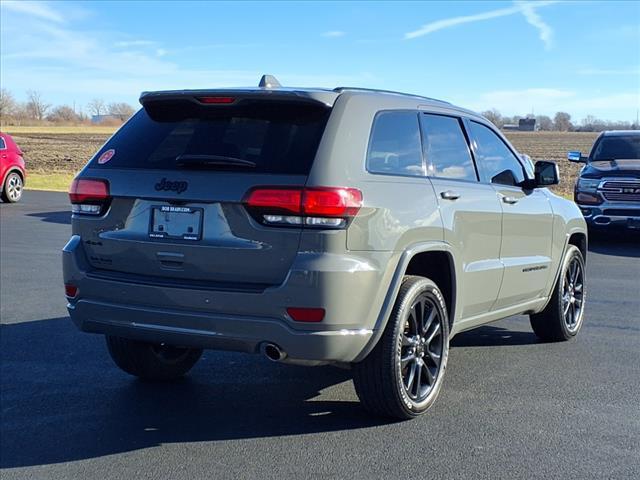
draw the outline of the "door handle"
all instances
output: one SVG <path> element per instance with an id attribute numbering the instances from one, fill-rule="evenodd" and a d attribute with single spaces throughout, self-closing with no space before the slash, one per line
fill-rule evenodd
<path id="1" fill-rule="evenodd" d="M 441 192 L 441 196 L 443 199 L 452 200 L 457 200 L 461 196 L 460 194 L 456 192 L 451 190 L 449 190 Z"/>
<path id="2" fill-rule="evenodd" d="M 514 204 L 518 203 L 519 199 L 515 197 L 509 196 L 504 196 L 503 194 L 502 199 L 502 201 L 505 203 L 510 204 Z"/>

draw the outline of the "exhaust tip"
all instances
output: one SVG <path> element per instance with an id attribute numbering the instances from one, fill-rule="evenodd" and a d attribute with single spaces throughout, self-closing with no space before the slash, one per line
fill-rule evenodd
<path id="1" fill-rule="evenodd" d="M 267 358 L 272 361 L 277 362 L 284 360 L 287 356 L 285 352 L 281 350 L 278 346 L 272 343 L 261 344 L 261 351 L 263 355 Z"/>

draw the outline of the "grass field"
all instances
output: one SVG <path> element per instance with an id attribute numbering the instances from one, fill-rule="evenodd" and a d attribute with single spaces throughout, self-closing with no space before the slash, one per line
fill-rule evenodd
<path id="1" fill-rule="evenodd" d="M 66 190 L 75 173 L 82 168 L 89 158 L 93 155 L 115 130 L 113 127 L 80 126 L 82 127 L 6 127 L 5 131 L 11 134 L 23 150 L 30 174 L 27 183 L 27 188 L 40 189 Z M 559 164 L 561 176 L 561 184 L 553 190 L 565 196 L 570 196 L 580 166 L 566 161 L 566 153 L 570 150 L 578 150 L 588 152 L 598 134 L 582 132 L 506 132 L 506 136 L 519 151 L 528 155 L 534 160 L 553 160 Z"/>

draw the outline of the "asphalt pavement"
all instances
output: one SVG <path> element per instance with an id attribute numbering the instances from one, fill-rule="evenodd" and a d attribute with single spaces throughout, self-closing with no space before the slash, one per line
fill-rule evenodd
<path id="1" fill-rule="evenodd" d="M 585 323 L 577 339 L 559 344 L 541 344 L 531 332 L 527 317 L 514 317 L 458 335 L 453 341 L 444 386 L 436 405 L 425 416 L 408 422 L 391 422 L 370 417 L 361 410 L 347 371 L 330 367 L 306 368 L 275 364 L 255 355 L 207 352 L 185 380 L 161 385 L 140 382 L 117 369 L 109 357 L 102 337 L 78 332 L 66 315 L 61 274 L 61 250 L 70 234 L 70 217 L 66 194 L 26 191 L 21 204 L 0 204 L 0 407 L 0 476 L 4 480 L 22 478 L 207 479 L 370 478 L 577 478 L 640 478 L 640 236 L 627 234 L 592 238 L 587 269 L 588 292 Z"/>

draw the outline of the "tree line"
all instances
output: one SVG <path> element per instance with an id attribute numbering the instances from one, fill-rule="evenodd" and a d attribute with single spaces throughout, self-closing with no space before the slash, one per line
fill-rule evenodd
<path id="1" fill-rule="evenodd" d="M 97 98 L 92 100 L 83 108 L 78 109 L 69 105 L 62 105 L 54 106 L 46 101 L 40 91 L 30 90 L 26 92 L 26 102 L 18 102 L 11 92 L 3 87 L 0 91 L 0 120 L 3 125 L 22 125 L 47 123 L 62 124 L 75 124 L 90 123 L 92 116 L 108 115 L 100 124 L 119 124 L 127 120 L 136 110 L 130 105 L 123 102 L 117 102 L 107 103 L 102 99 Z"/>
<path id="2" fill-rule="evenodd" d="M 99 98 L 92 99 L 84 108 L 77 109 L 68 105 L 62 105 L 54 106 L 46 102 L 41 92 L 32 90 L 27 91 L 27 100 L 23 102 L 18 102 L 9 90 L 2 88 L 0 92 L 0 120 L 3 125 L 23 125 L 47 122 L 57 124 L 71 124 L 90 123 L 92 116 L 109 115 L 100 123 L 105 124 L 117 124 L 125 121 L 136 111 L 131 105 L 121 102 L 106 103 L 103 99 Z M 553 118 L 546 115 L 504 116 L 496 109 L 481 112 L 483 116 L 500 128 L 506 125 L 518 125 L 520 118 L 536 118 L 536 130 L 549 131 L 594 131 L 632 129 L 640 129 L 638 123 L 619 121 L 605 121 L 590 115 L 586 116 L 580 123 L 573 123 L 570 113 L 564 112 L 557 112 Z"/>
<path id="3" fill-rule="evenodd" d="M 599 119 L 592 115 L 588 115 L 578 123 L 573 122 L 570 114 L 566 112 L 558 112 L 554 115 L 553 119 L 546 115 L 537 115 L 528 114 L 524 116 L 503 116 L 497 109 L 493 109 L 480 113 L 486 118 L 497 126 L 501 128 L 507 125 L 518 125 L 520 119 L 524 118 L 529 119 L 534 118 L 536 121 L 536 129 L 543 131 L 560 131 L 564 132 L 571 131 L 597 132 L 607 130 L 635 130 L 640 129 L 640 125 L 636 122 L 616 121 L 607 121 Z"/>

